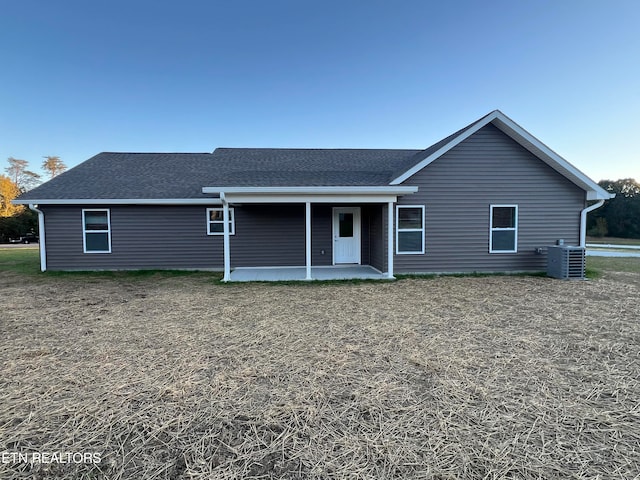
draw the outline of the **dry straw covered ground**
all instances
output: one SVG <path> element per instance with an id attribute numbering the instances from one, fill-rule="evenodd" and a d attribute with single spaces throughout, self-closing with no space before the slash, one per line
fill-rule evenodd
<path id="1" fill-rule="evenodd" d="M 634 478 L 640 471 L 640 274 L 609 272 L 597 280 L 567 282 L 538 277 L 449 277 L 378 283 L 301 285 L 217 284 L 207 275 L 94 276 L 90 275 L 28 276 L 7 272 L 0 277 L 2 339 L 0 343 L 0 452 L 99 452 L 102 462 L 90 464 L 0 462 L 0 478 L 219 479 L 252 478 L 332 479 L 399 478 L 463 479 L 489 478 Z"/>

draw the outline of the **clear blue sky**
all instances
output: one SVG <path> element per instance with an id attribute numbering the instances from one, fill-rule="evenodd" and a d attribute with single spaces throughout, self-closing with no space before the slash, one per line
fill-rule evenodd
<path id="1" fill-rule="evenodd" d="M 5 167 L 8 156 L 29 160 L 37 168 L 45 155 L 58 155 L 71 167 L 101 151 L 211 151 L 217 147 L 425 148 L 497 107 L 593 179 L 640 177 L 640 1 L 634 0 L 365 1 L 301 0 L 206 1 L 118 0 L 6 0 L 0 7 L 0 166 Z"/>

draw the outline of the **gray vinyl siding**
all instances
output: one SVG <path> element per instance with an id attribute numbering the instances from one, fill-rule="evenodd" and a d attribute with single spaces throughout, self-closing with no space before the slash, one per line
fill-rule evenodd
<path id="1" fill-rule="evenodd" d="M 72 206 L 42 206 L 45 216 L 47 262 L 49 270 L 165 269 L 202 269 L 221 270 L 223 266 L 223 236 L 207 235 L 206 206 L 91 206 L 91 208 L 109 208 L 111 224 L 111 253 L 83 253 L 82 205 Z M 230 251 L 231 267 L 300 266 L 305 264 L 305 204 L 283 204 L 255 205 L 247 204 L 234 208 L 235 222 L 235 235 L 230 236 Z M 312 265 L 332 265 L 332 205 L 312 204 Z M 368 264 L 370 255 L 369 215 L 376 208 L 363 205 L 361 209 L 361 240 L 362 264 Z"/>
<path id="2" fill-rule="evenodd" d="M 236 234 L 230 249 L 231 267 L 296 266 L 305 265 L 305 204 L 287 204 L 255 205 L 247 204 L 236 208 Z"/>
<path id="3" fill-rule="evenodd" d="M 386 209 L 386 205 L 377 205 L 370 209 L 369 224 L 370 254 L 369 258 L 371 266 L 383 272 L 386 272 L 387 248 L 387 241 L 385 220 Z"/>
<path id="4" fill-rule="evenodd" d="M 223 266 L 223 237 L 219 235 L 207 235 L 206 206 L 98 206 L 90 208 L 109 208 L 111 223 L 111 254 L 83 253 L 82 206 L 44 206 L 48 270 L 146 269 L 204 269 L 221 270 Z M 231 268 L 246 266 L 282 266 L 305 265 L 305 237 L 304 205 L 246 205 L 234 208 L 235 222 L 235 234 L 230 237 Z"/>
<path id="5" fill-rule="evenodd" d="M 247 204 L 236 208 L 236 234 L 231 243 L 231 267 L 287 266 L 305 266 L 305 204 L 275 204 L 253 205 Z M 334 206 L 355 206 L 346 205 L 312 204 L 311 211 L 312 245 L 311 243 L 312 266 L 331 266 L 333 261 L 333 227 L 332 218 Z M 361 207 L 361 263 L 367 265 L 370 260 L 370 244 L 369 221 L 370 213 L 380 206 L 354 205 Z"/>
<path id="6" fill-rule="evenodd" d="M 312 213 L 312 266 L 328 266 L 332 265 L 333 248 L 332 225 L 332 206 L 325 204 L 311 205 Z"/>
<path id="7" fill-rule="evenodd" d="M 361 264 L 366 265 L 370 264 L 370 225 L 371 205 L 363 205 L 359 208 L 361 208 Z"/>
<path id="8" fill-rule="evenodd" d="M 395 255 L 394 270 L 398 272 L 540 271 L 546 269 L 546 256 L 535 253 L 535 248 L 555 244 L 558 239 L 564 239 L 566 244 L 575 245 L 579 243 L 580 210 L 585 207 L 585 192 L 566 179 L 492 125 L 488 125 L 407 180 L 403 184 L 420 186 L 418 193 L 400 198 L 399 205 L 425 205 L 425 255 Z M 489 213 L 491 204 L 518 205 L 518 252 L 514 254 L 502 253 L 489 253 Z"/>
<path id="9" fill-rule="evenodd" d="M 206 206 L 93 206 L 89 208 L 110 208 L 112 254 L 83 253 L 82 206 L 43 206 L 46 236 L 47 268 L 53 270 L 145 269 L 223 269 L 223 236 L 207 236 Z"/>

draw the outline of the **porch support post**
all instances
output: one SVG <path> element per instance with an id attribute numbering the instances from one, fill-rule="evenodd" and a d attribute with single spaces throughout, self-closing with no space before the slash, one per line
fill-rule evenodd
<path id="1" fill-rule="evenodd" d="M 220 198 L 222 203 L 223 209 L 223 246 L 224 268 L 224 272 L 223 281 L 227 283 L 230 279 L 230 243 L 229 238 L 230 234 L 229 227 L 229 208 L 228 203 L 223 192 L 220 192 Z"/>
<path id="2" fill-rule="evenodd" d="M 306 280 L 312 280 L 311 271 L 311 231 L 311 203 L 307 201 L 305 204 L 305 242 L 306 264 Z"/>
<path id="3" fill-rule="evenodd" d="M 394 278 L 394 268 L 393 264 L 394 258 L 393 244 L 394 232 L 394 202 L 388 202 L 387 241 L 388 245 L 387 246 L 388 253 L 387 262 L 387 278 L 392 279 Z"/>

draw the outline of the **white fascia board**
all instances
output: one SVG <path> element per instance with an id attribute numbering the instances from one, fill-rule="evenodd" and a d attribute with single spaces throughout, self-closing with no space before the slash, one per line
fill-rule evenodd
<path id="1" fill-rule="evenodd" d="M 595 191 L 593 190 L 587 191 L 587 195 L 586 198 L 588 201 L 595 200 L 606 200 L 614 198 L 616 194 L 612 194 L 603 189 L 600 189 L 605 193 L 601 193 L 600 191 Z"/>
<path id="2" fill-rule="evenodd" d="M 494 111 L 478 122 L 473 126 L 427 157 L 410 169 L 390 182 L 390 185 L 399 185 L 413 175 L 424 168 L 431 163 L 454 147 L 475 133 L 480 129 L 496 118 L 498 111 Z"/>
<path id="3" fill-rule="evenodd" d="M 26 205 L 30 204 L 41 205 L 133 205 L 212 205 L 210 204 L 221 205 L 220 198 L 205 198 L 203 199 L 39 199 L 13 200 L 12 204 L 21 204 Z"/>
<path id="4" fill-rule="evenodd" d="M 229 194 L 275 195 L 279 194 L 288 195 L 292 194 L 309 195 L 337 194 L 356 195 L 379 195 L 383 194 L 398 195 L 402 195 L 414 193 L 418 190 L 418 187 L 410 186 L 313 186 L 259 187 L 234 187 L 212 186 L 202 188 L 202 194 L 218 194 L 222 192 Z"/>
<path id="5" fill-rule="evenodd" d="M 225 193 L 226 200 L 230 203 L 236 204 L 259 203 L 338 203 L 381 203 L 396 202 L 398 195 L 387 194 L 369 195 L 360 194 L 356 195 L 336 194 L 313 195 L 309 194 L 300 195 L 292 194 L 253 194 L 231 193 Z"/>

